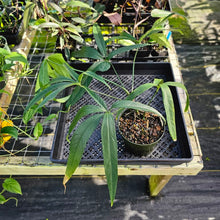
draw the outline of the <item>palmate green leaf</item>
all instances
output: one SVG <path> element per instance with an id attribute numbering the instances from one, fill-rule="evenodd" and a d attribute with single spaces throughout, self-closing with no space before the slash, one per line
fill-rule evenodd
<path id="1" fill-rule="evenodd" d="M 22 195 L 21 187 L 19 183 L 15 179 L 11 178 L 6 178 L 8 179 L 5 179 L 2 185 L 3 189 L 4 189 L 9 192 L 12 193 L 18 194 Z"/>
<path id="2" fill-rule="evenodd" d="M 18 135 L 18 133 L 17 129 L 11 126 L 8 126 L 1 128 L 1 130 L 0 134 L 3 134 L 8 135 L 16 139 L 17 139 Z"/>
<path id="3" fill-rule="evenodd" d="M 69 108 L 71 106 L 75 105 L 81 98 L 84 94 L 85 93 L 85 89 L 79 86 L 76 86 L 73 91 L 69 99 L 66 104 L 66 107 Z M 99 71 L 103 72 L 108 70 L 110 67 L 110 63 L 105 61 L 99 61 L 94 63 L 89 67 L 87 71 L 91 71 L 94 72 Z M 81 85 L 85 85 L 83 86 L 88 87 L 90 84 L 92 80 L 92 77 L 85 76 L 82 80 Z"/>
<path id="4" fill-rule="evenodd" d="M 129 40 L 135 43 L 139 43 L 138 42 L 135 37 L 134 37 L 130 34 L 124 31 L 118 36 L 112 37 L 105 41 L 106 43 L 106 44 L 111 42 L 115 40 Z"/>
<path id="5" fill-rule="evenodd" d="M 70 150 L 65 173 L 65 177 L 64 177 L 63 181 L 64 187 L 68 181 L 71 177 L 72 175 L 75 171 L 79 164 L 85 148 L 87 142 L 94 131 L 97 127 L 100 121 L 103 116 L 103 114 L 98 114 L 90 117 L 79 125 L 79 126 L 72 136 L 70 144 Z"/>
<path id="6" fill-rule="evenodd" d="M 169 82 L 171 81 L 163 83 L 168 86 L 173 86 L 178 87 L 184 90 L 186 94 L 187 98 L 185 107 L 184 111 L 186 112 L 188 110 L 189 106 L 189 95 L 185 86 L 184 85 L 184 84 L 177 82 Z"/>
<path id="7" fill-rule="evenodd" d="M 58 76 L 58 77 L 51 80 L 50 83 L 51 85 L 59 83 L 67 82 L 72 83 L 76 83 L 76 81 L 71 78 L 66 77 L 62 76 Z"/>
<path id="8" fill-rule="evenodd" d="M 33 133 L 34 137 L 38 139 L 42 134 L 43 132 L 43 127 L 41 123 L 39 122 L 35 125 Z"/>
<path id="9" fill-rule="evenodd" d="M 172 94 L 169 87 L 164 83 L 165 84 L 161 84 L 160 86 L 162 93 L 163 101 L 166 114 L 167 123 L 170 135 L 175 142 L 177 139 L 176 131 L 175 114 L 174 102 L 173 101 Z"/>
<path id="10" fill-rule="evenodd" d="M 68 100 L 66 104 L 66 108 L 69 108 L 70 106 L 74 106 L 82 97 L 86 91 L 85 89 L 79 86 L 76 86 L 72 92 L 69 99 Z M 82 79 L 81 85 L 85 85 L 84 86 L 88 87 L 89 85 L 92 80 L 92 78 L 87 76 Z"/>
<path id="11" fill-rule="evenodd" d="M 107 58 L 110 59 L 111 59 L 115 56 L 122 53 L 135 49 L 138 49 L 148 45 L 149 44 L 136 44 L 134 45 L 121 47 L 116 50 L 115 50 L 108 54 Z"/>
<path id="12" fill-rule="evenodd" d="M 65 82 L 61 82 L 63 83 L 58 83 L 51 85 L 43 90 L 38 92 L 35 96 L 29 103 L 25 109 L 23 116 L 23 120 L 26 125 L 29 120 L 30 120 L 37 111 L 40 108 L 48 102 L 46 101 L 52 100 L 62 91 L 66 88 L 72 86 L 73 84 L 74 83 Z M 36 106 L 35 104 L 39 102 L 40 101 L 41 101 L 39 105 Z M 43 99 L 43 101 L 40 100 Z"/>
<path id="13" fill-rule="evenodd" d="M 102 143 L 104 162 L 105 173 L 107 180 L 111 204 L 112 207 L 115 198 L 117 186 L 118 176 L 118 171 L 117 166 L 118 162 L 117 153 L 117 142 L 115 126 L 114 118 L 112 113 L 108 112 L 104 114 L 101 131 Z"/>
<path id="14" fill-rule="evenodd" d="M 107 110 L 102 107 L 93 105 L 86 105 L 79 109 L 79 110 L 71 123 L 70 127 L 69 128 L 68 135 L 72 132 L 75 127 L 80 119 L 90 114 L 104 112 Z"/>
<path id="15" fill-rule="evenodd" d="M 56 71 L 57 76 L 64 76 L 70 78 L 74 76 L 77 80 L 78 76 L 78 74 L 76 73 L 74 73 L 74 71 L 64 59 L 62 55 L 63 54 L 58 53 L 50 55 L 47 59 L 48 64 Z"/>
<path id="16" fill-rule="evenodd" d="M 108 61 L 102 60 L 101 61 L 94 63 L 94 67 L 93 72 L 100 71 L 100 72 L 104 72 L 110 69 L 111 65 Z"/>
<path id="17" fill-rule="evenodd" d="M 87 91 L 87 92 L 94 100 L 94 101 L 102 107 L 107 110 L 107 106 L 103 99 L 98 95 L 90 89 L 86 87 L 83 88 Z"/>
<path id="18" fill-rule="evenodd" d="M 101 30 L 98 24 L 94 24 L 93 27 L 93 34 L 97 45 L 99 50 L 102 55 L 102 56 L 106 57 L 107 56 L 106 45 L 105 41 L 104 40 L 103 36 L 101 32 Z"/>
<path id="19" fill-rule="evenodd" d="M 103 77 L 99 75 L 94 72 L 90 71 L 87 71 L 83 73 L 83 74 L 91 77 L 99 81 L 105 85 L 111 90 L 111 88 L 105 80 L 105 78 L 103 78 Z"/>
<path id="20" fill-rule="evenodd" d="M 156 84 L 152 83 L 145 83 L 147 84 L 143 84 L 138 87 L 126 97 L 126 100 L 132 100 L 134 99 L 141 94 L 147 90 L 155 86 L 157 86 Z"/>
<path id="21" fill-rule="evenodd" d="M 103 58 L 101 54 L 96 50 L 93 48 L 87 46 L 83 46 L 79 51 L 75 51 L 71 53 L 71 57 L 72 56 L 76 58 L 87 58 L 96 59 L 98 60 Z"/>
<path id="22" fill-rule="evenodd" d="M 113 103 L 114 104 L 110 107 L 113 109 L 113 108 L 122 109 L 131 109 L 143 111 L 147 112 L 151 112 L 155 114 L 156 114 L 161 117 L 164 121 L 165 123 L 165 119 L 162 114 L 155 109 L 156 108 L 151 107 L 148 105 L 143 104 L 141 103 L 128 100 L 120 100 Z"/>

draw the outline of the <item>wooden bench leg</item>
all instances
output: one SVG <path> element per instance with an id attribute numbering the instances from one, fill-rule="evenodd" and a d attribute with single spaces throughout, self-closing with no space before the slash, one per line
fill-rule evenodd
<path id="1" fill-rule="evenodd" d="M 152 175 L 149 180 L 150 194 L 152 196 L 157 196 L 159 193 L 168 182 L 171 179 L 172 175 Z"/>

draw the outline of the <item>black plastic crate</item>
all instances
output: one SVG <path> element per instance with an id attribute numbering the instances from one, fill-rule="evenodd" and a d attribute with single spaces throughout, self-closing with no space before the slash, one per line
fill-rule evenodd
<path id="1" fill-rule="evenodd" d="M 178 142 L 173 142 L 168 132 L 168 128 L 166 126 L 164 138 L 160 141 L 155 150 L 147 156 L 138 157 L 126 151 L 123 140 L 117 130 L 118 146 L 118 164 L 139 164 L 137 165 L 145 164 L 168 164 L 173 165 L 191 161 L 193 157 L 190 144 L 188 137 L 184 120 L 180 106 L 179 97 L 175 88 L 172 88 L 176 112 L 177 135 L 178 139 Z M 72 107 L 68 114 L 60 113 L 55 134 L 51 155 L 52 162 L 62 163 L 66 163 L 69 152 L 69 144 L 66 140 L 66 135 L 72 120 L 79 109 L 86 104 L 96 104 L 86 93 L 81 100 L 76 105 Z M 172 71 L 169 63 L 136 63 L 135 70 L 135 87 L 136 87 L 144 83 L 151 82 L 156 78 L 160 78 L 166 81 L 172 81 L 174 80 Z M 85 151 L 81 160 L 81 164 L 102 164 L 103 162 L 101 141 L 100 128 L 99 126 L 93 134 L 87 144 Z M 132 64 L 124 63 L 116 63 L 115 67 L 120 75 L 121 79 L 126 87 L 130 89 L 131 79 Z M 159 92 L 156 96 L 150 106 L 154 107 L 165 116 L 165 112 L 162 101 L 162 94 Z M 136 99 L 138 101 L 146 104 L 150 99 L 155 90 L 154 89 L 150 89 Z M 105 92 L 109 89 L 95 79 L 91 85 L 91 89 L 95 89 L 101 92 Z M 126 95 L 119 89 L 113 87 L 109 94 L 123 99 Z M 102 76 L 115 81 L 116 81 L 116 77 L 112 69 L 111 69 Z M 76 68 L 81 68 L 82 70 L 86 70 L 90 64 L 85 64 L 83 65 L 75 65 Z M 112 99 L 104 97 L 103 98 L 109 106 L 112 104 Z"/>

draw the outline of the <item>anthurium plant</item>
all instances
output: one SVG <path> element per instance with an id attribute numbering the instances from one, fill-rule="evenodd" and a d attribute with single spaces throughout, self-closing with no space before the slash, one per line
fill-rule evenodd
<path id="1" fill-rule="evenodd" d="M 73 54 L 74 56 L 91 58 L 97 60 L 85 71 L 79 70 L 72 67 L 65 61 L 61 54 L 53 54 L 44 59 L 41 65 L 37 81 L 36 89 L 36 93 L 34 97 L 28 104 L 24 112 L 23 120 L 26 125 L 33 115 L 48 102 L 54 100 L 65 103 L 66 109 L 68 109 L 79 101 L 84 93 L 88 93 L 92 99 L 96 102 L 96 105 L 86 105 L 80 108 L 70 125 L 67 138 L 70 143 L 70 150 L 65 175 L 63 182 L 64 187 L 77 168 L 83 155 L 84 150 L 89 139 L 96 128 L 101 122 L 101 134 L 105 173 L 106 175 L 111 203 L 112 207 L 115 198 L 117 186 L 118 173 L 117 144 L 115 121 L 123 109 L 131 109 L 154 113 L 160 116 L 168 124 L 169 132 L 173 140 L 176 140 L 175 110 L 172 94 L 169 87 L 179 87 L 185 90 L 187 97 L 187 101 L 185 111 L 187 111 L 189 104 L 188 95 L 186 89 L 183 84 L 176 82 L 165 82 L 161 79 L 155 79 L 150 83 L 143 84 L 136 88 L 132 87 L 131 91 L 127 88 L 125 88 L 111 60 L 115 56 L 126 51 L 134 49 L 138 49 L 146 45 L 146 43 L 141 43 L 144 38 L 150 35 L 146 34 L 138 40 L 128 33 L 124 32 L 116 39 L 126 39 L 131 41 L 133 45 L 123 46 L 114 51 L 107 51 L 107 43 L 116 38 L 105 41 L 103 37 L 99 25 L 93 24 L 93 34 L 98 48 L 96 51 L 93 47 L 83 46 L 79 52 Z M 148 105 L 136 102 L 135 98 L 147 90 L 154 88 L 155 94 L 161 89 L 163 101 L 166 114 L 166 119 L 155 109 L 150 106 L 150 101 Z M 111 85 L 117 86 L 118 88 L 122 89 L 127 98 L 119 101 L 117 97 L 109 97 L 108 94 L 101 94 L 116 100 L 109 108 L 101 97 L 100 92 L 92 89 L 91 86 L 93 79 L 97 80 L 111 90 Z M 107 71 L 111 66 L 119 80 L 120 84 L 105 78 L 96 73 Z M 157 33 L 161 32 L 160 26 L 172 13 L 163 15 L 162 17 L 151 33 Z M 73 88 L 69 95 L 65 95 L 64 90 L 69 87 Z M 80 123 L 81 119 L 86 116 L 86 119 Z M 73 132 L 72 136 L 69 141 L 69 135 Z M 133 65 L 133 76 L 135 70 Z M 153 94 L 151 101 L 155 96 Z"/>

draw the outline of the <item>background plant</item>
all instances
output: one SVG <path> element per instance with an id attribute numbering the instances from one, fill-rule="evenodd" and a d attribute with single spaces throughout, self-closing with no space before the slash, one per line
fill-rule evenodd
<path id="1" fill-rule="evenodd" d="M 24 12 L 25 4 L 24 6 L 24 1 L 14 0 L 0 0 L 0 26 L 1 28 L 0 32 L 8 32 L 15 33 L 18 29 L 18 27 L 22 20 L 22 13 Z"/>

